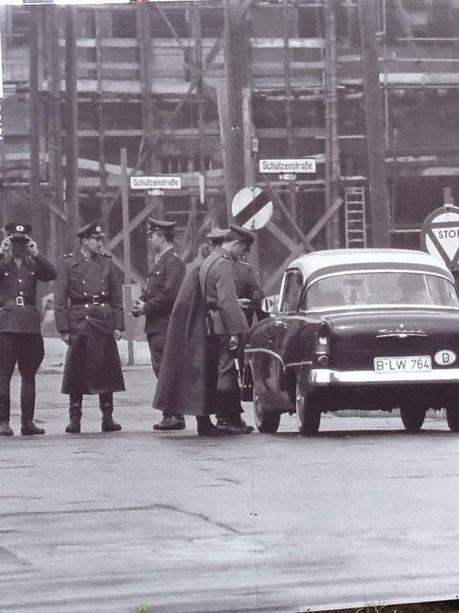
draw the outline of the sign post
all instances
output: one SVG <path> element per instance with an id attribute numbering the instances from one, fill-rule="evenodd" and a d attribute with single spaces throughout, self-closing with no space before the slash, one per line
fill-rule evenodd
<path id="1" fill-rule="evenodd" d="M 121 192 L 122 210 L 123 232 L 123 238 L 124 272 L 125 276 L 123 290 L 123 299 L 126 318 L 126 331 L 128 351 L 128 365 L 134 365 L 134 348 L 133 343 L 134 329 L 132 316 L 131 273 L 131 261 L 130 244 L 129 221 L 128 187 L 127 164 L 127 149 L 122 147 L 120 160 L 121 170 Z"/>
<path id="2" fill-rule="evenodd" d="M 458 267 L 459 255 L 459 208 L 452 205 L 446 205 L 435 210 L 427 217 L 422 226 L 420 238 L 422 248 L 442 260 L 450 269 L 454 269 Z"/>

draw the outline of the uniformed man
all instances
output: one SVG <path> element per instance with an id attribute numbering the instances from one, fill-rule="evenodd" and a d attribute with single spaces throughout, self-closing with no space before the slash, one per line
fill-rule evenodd
<path id="1" fill-rule="evenodd" d="M 173 232 L 177 222 L 157 220 L 149 218 L 147 232 L 149 246 L 154 257 L 154 262 L 149 274 L 146 288 L 142 295 L 134 305 L 133 316 L 145 315 L 145 331 L 150 350 L 152 366 L 154 373 L 158 378 L 165 343 L 168 324 L 172 309 L 185 272 L 185 266 L 175 249 Z M 152 427 L 156 430 L 180 430 L 185 428 L 185 421 L 183 415 L 175 415 L 164 412 L 161 421 Z"/>
<path id="2" fill-rule="evenodd" d="M 121 285 L 110 255 L 103 248 L 104 235 L 100 222 L 94 221 L 80 229 L 77 235 L 80 239 L 80 248 L 73 253 L 65 255 L 58 269 L 54 295 L 56 327 L 62 339 L 68 345 L 61 392 L 69 395 L 69 423 L 65 431 L 69 433 L 79 433 L 81 429 L 82 401 L 84 394 L 98 394 L 102 419 L 101 432 L 119 431 L 122 427 L 113 420 L 113 392 L 125 390 L 116 340 L 121 339 L 124 328 L 124 315 Z"/>
<path id="3" fill-rule="evenodd" d="M 238 301 L 234 277 L 234 263 L 249 251 L 254 239 L 252 233 L 232 224 L 225 234 L 221 248 L 215 249 L 202 265 L 200 271 L 200 283 L 207 310 L 207 351 L 208 395 L 217 407 L 217 426 L 223 430 L 238 433 L 250 433 L 253 429 L 242 421 L 240 413 L 240 392 L 235 365 L 235 360 L 238 350 L 243 343 L 244 336 L 248 329 L 248 325 Z"/>
<path id="4" fill-rule="evenodd" d="M 234 264 L 234 275 L 237 295 L 239 303 L 244 312 L 249 326 L 253 323 L 254 313 L 258 320 L 265 318 L 267 314 L 261 309 L 261 303 L 263 299 L 263 293 L 257 282 L 255 275 L 251 266 L 247 260 L 246 256 L 241 256 Z M 209 240 L 212 251 L 221 249 L 225 237 L 229 230 L 225 229 L 215 228 L 205 236 Z"/>
<path id="5" fill-rule="evenodd" d="M 49 281 L 55 278 L 56 274 L 54 267 L 39 253 L 37 243 L 30 237 L 31 225 L 20 222 L 12 222 L 5 226 L 6 236 L 0 245 L 0 425 L 0 435 L 13 436 L 13 431 L 9 425 L 10 415 L 10 381 L 17 362 L 21 379 L 20 403 L 21 407 L 21 435 L 45 434 L 44 429 L 37 427 L 33 422 L 35 407 L 35 376 L 44 356 L 44 346 L 40 328 L 40 315 L 36 303 L 36 295 L 37 281 Z"/>

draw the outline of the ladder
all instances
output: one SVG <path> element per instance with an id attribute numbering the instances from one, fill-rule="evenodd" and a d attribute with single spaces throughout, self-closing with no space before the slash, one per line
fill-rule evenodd
<path id="1" fill-rule="evenodd" d="M 345 244 L 346 248 L 367 248 L 367 242 L 366 216 L 365 205 L 365 187 L 345 187 L 345 200 L 344 204 L 345 214 Z"/>

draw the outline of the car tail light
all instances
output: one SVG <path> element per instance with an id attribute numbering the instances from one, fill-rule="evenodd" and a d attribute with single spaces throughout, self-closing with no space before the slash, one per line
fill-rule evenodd
<path id="1" fill-rule="evenodd" d="M 317 362 L 323 367 L 328 366 L 329 362 L 330 344 L 330 337 L 328 328 L 326 326 L 322 326 L 317 332 L 316 341 L 316 346 L 315 350 Z"/>

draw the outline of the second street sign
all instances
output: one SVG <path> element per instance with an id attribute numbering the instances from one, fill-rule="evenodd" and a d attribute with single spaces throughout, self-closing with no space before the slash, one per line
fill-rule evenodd
<path id="1" fill-rule="evenodd" d="M 159 175 L 157 176 L 130 176 L 130 185 L 131 189 L 164 190 L 181 190 L 181 176 Z"/>
<path id="2" fill-rule="evenodd" d="M 269 173 L 275 174 L 292 173 L 300 174 L 303 173 L 316 173 L 316 162 L 315 158 L 301 158 L 297 159 L 259 159 L 259 172 L 264 174 Z"/>

